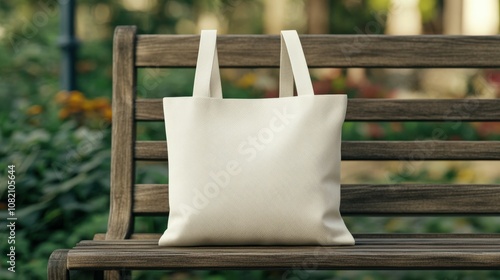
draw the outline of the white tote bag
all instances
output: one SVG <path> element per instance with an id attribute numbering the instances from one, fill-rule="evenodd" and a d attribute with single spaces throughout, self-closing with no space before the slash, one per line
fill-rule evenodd
<path id="1" fill-rule="evenodd" d="M 202 31 L 196 70 L 193 97 L 178 97 L 164 98 L 163 102 L 169 159 L 169 199 L 170 211 L 167 228 L 159 241 L 161 246 L 239 245 L 354 245 L 354 239 L 346 227 L 339 212 L 340 198 L 340 160 L 341 130 L 345 115 L 347 99 L 346 95 L 314 95 L 311 81 L 297 31 L 282 31 L 281 39 L 280 97 L 263 99 L 223 99 L 222 94 L 216 46 L 216 30 Z M 293 96 L 293 82 L 295 78 L 298 96 Z"/>

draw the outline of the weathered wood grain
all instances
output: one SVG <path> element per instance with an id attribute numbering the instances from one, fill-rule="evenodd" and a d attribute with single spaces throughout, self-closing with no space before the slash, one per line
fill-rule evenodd
<path id="1" fill-rule="evenodd" d="M 500 121 L 500 99 L 418 99 L 414 100 L 380 99 L 349 99 L 346 114 L 346 121 Z M 164 121 L 162 99 L 138 99 L 136 102 L 136 111 L 135 116 L 138 121 Z"/>
<path id="2" fill-rule="evenodd" d="M 500 141 L 439 141 L 425 140 L 423 141 L 346 141 L 342 142 L 342 159 L 347 160 L 398 160 L 409 161 L 432 160 L 500 160 Z"/>
<path id="3" fill-rule="evenodd" d="M 383 240 L 384 243 L 388 243 L 392 241 L 401 243 L 402 241 L 409 242 L 420 244 L 424 244 L 431 240 L 430 242 L 434 242 L 433 239 L 447 239 L 454 240 L 452 242 L 463 243 L 463 239 L 466 239 L 468 244 L 476 243 L 483 244 L 488 242 L 489 243 L 491 239 L 496 239 L 500 240 L 500 233 L 492 233 L 488 234 L 482 233 L 360 233 L 352 232 L 352 234 L 358 243 L 363 240 L 370 240 L 370 242 L 374 243 L 378 240 Z M 130 239 L 137 240 L 149 240 L 149 242 L 157 242 L 162 235 L 159 233 L 135 233 L 130 236 Z M 104 241 L 104 234 L 96 234 L 95 241 Z M 90 243 L 86 240 L 77 243 L 79 247 Z M 127 240 L 123 240 L 123 242 L 130 242 Z M 120 241 L 112 241 L 116 243 Z"/>
<path id="4" fill-rule="evenodd" d="M 136 184 L 134 191 L 134 197 L 133 214 L 152 214 L 161 213 L 166 214 L 168 211 L 168 185 L 162 184 Z"/>
<path id="5" fill-rule="evenodd" d="M 134 56 L 136 27 L 120 27 L 115 30 L 113 54 L 113 95 L 112 110 L 113 114 L 112 127 L 111 168 L 110 212 L 106 239 L 122 239 L 127 238 L 132 229 L 132 188 L 134 181 L 134 148 L 135 136 L 134 113 L 134 93 L 136 74 Z"/>
<path id="6" fill-rule="evenodd" d="M 408 184 L 374 185 L 345 184 L 341 185 L 341 215 L 425 215 L 448 214 L 500 214 L 500 205 L 497 200 L 500 195 L 500 185 L 463 185 L 443 184 L 439 185 L 427 184 Z M 135 190 L 135 196 L 133 212 L 137 215 L 167 215 L 169 210 L 168 201 L 168 185 L 160 184 L 137 184 Z"/>
<path id="7" fill-rule="evenodd" d="M 343 141 L 341 153 L 343 160 L 396 160 L 409 161 L 432 160 L 500 160 L 500 141 L 436 141 L 426 140 L 424 141 Z M 151 160 L 164 161 L 168 159 L 167 145 L 165 141 L 137 141 L 135 147 L 135 160 Z"/>
<path id="8" fill-rule="evenodd" d="M 430 184 L 396 184 L 392 185 L 342 185 L 341 212 L 347 214 L 376 215 L 383 215 L 387 214 L 394 215 L 424 215 L 447 214 L 459 215 L 462 214 L 491 214 L 496 215 L 500 214 L 500 205 L 497 198 L 500 194 L 500 185 L 442 184 L 438 185 Z"/>
<path id="9" fill-rule="evenodd" d="M 68 254 L 68 265 L 70 269 L 88 269 L 97 267 L 103 269 L 117 269 L 121 268 L 144 269 L 167 269 L 172 268 L 195 269 L 214 269 L 267 268 L 288 270 L 295 269 L 445 269 L 459 269 L 465 267 L 487 269 L 497 269 L 500 262 L 500 238 L 478 240 L 465 238 L 460 239 L 448 238 L 418 240 L 401 238 L 397 239 L 387 238 L 385 239 L 358 239 L 356 246 L 239 246 L 177 247 L 159 247 L 156 240 L 102 241 L 88 241 L 80 243 Z"/>
<path id="10" fill-rule="evenodd" d="M 438 243 L 442 245 L 461 245 L 465 239 L 468 245 L 476 244 L 479 245 L 500 246 L 500 233 L 491 233 L 487 234 L 481 233 L 358 233 L 352 232 L 357 244 L 382 244 L 395 245 L 403 243 L 415 245 L 425 245 Z M 132 246 L 145 246 L 154 245 L 160 238 L 161 234 L 147 233 L 137 233 L 130 236 L 132 240 L 106 240 L 102 239 L 86 240 L 81 241 L 75 246 L 79 248 L 97 246 L 108 246 L 129 244 Z"/>
<path id="11" fill-rule="evenodd" d="M 136 239 L 140 239 L 145 240 L 143 239 L 148 239 L 153 240 L 151 239 L 159 240 L 161 234 L 157 233 L 132 233 L 127 240 Z M 94 239 L 92 240 L 100 241 L 104 241 L 105 239 L 105 233 L 99 233 L 94 235 Z"/>
<path id="12" fill-rule="evenodd" d="M 67 268 L 67 254 L 69 250 L 65 249 L 60 249 L 53 252 L 50 257 L 48 263 L 47 275 L 48 279 L 55 280 L 65 280 L 69 279 L 69 272 Z"/>
<path id="13" fill-rule="evenodd" d="M 443 35 L 409 36 L 364 35 L 302 35 L 300 38 L 309 67 L 377 67 L 396 68 L 433 67 L 488 68 L 500 67 L 500 36 L 447 36 Z M 278 67 L 280 40 L 278 35 L 220 35 L 217 39 L 220 67 Z M 138 35 L 136 55 L 138 67 L 195 67 L 199 42 L 199 35 Z"/>

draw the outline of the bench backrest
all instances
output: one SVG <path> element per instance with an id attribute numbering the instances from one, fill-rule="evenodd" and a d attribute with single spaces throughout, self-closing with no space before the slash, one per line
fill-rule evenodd
<path id="1" fill-rule="evenodd" d="M 163 121 L 162 104 L 161 99 L 136 99 L 136 69 L 143 67 L 195 67 L 199 41 L 199 35 L 137 35 L 135 27 L 118 27 L 115 32 L 113 55 L 113 105 L 111 181 L 111 207 L 106 239 L 128 239 L 133 231 L 133 218 L 143 215 L 168 215 L 168 186 L 159 184 L 139 184 L 135 182 L 135 160 L 168 160 L 165 141 L 136 141 L 135 126 L 140 121 Z M 356 35 L 303 35 L 301 39 L 309 67 L 418 68 L 489 68 L 500 67 L 500 36 L 378 36 Z M 500 214 L 500 185 L 407 184 L 397 182 L 390 185 L 342 185 L 342 196 L 341 211 L 343 215 L 365 215 Z M 477 99 L 405 100 L 385 99 L 349 99 L 346 121 L 500 121 L 500 99 L 483 100 Z M 500 141 L 343 141 L 342 146 L 342 160 L 496 160 L 500 160 Z M 218 53 L 221 67 L 278 67 L 280 40 L 278 35 L 224 35 L 218 37 Z"/>

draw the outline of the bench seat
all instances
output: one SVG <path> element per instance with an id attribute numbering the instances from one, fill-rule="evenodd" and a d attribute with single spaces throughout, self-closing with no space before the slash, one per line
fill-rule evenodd
<path id="1" fill-rule="evenodd" d="M 473 269 L 494 269 L 500 266 L 500 235 L 462 235 L 458 234 L 436 235 L 427 234 L 423 235 L 356 235 L 356 246 L 237 246 L 173 247 L 161 247 L 157 245 L 158 239 L 136 239 L 116 241 L 104 240 L 83 240 L 68 252 L 67 265 L 70 270 L 100 269 L 104 270 L 119 269 L 208 269 L 361 269 L 452 269 L 467 267 Z"/>

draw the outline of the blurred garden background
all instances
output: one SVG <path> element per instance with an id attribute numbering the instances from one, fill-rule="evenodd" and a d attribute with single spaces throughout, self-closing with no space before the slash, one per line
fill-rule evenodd
<path id="1" fill-rule="evenodd" d="M 70 90 L 61 86 L 62 57 L 60 23 L 61 19 L 60 6 L 69 0 L 1 0 L 0 5 L 0 159 L 1 228 L 6 229 L 6 198 L 7 166 L 14 164 L 16 168 L 17 201 L 16 274 L 4 270 L 8 245 L 3 238 L 0 245 L 2 256 L 0 279 L 45 279 L 48 256 L 54 249 L 73 247 L 80 239 L 92 239 L 94 234 L 105 232 L 109 205 L 109 186 L 112 67 L 112 35 L 116 25 L 137 25 L 139 33 L 196 34 L 202 29 L 218 29 L 218 34 L 276 34 L 283 29 L 296 29 L 303 34 L 327 33 L 338 34 L 394 34 L 398 35 L 439 34 L 489 35 L 499 33 L 499 0 L 215 0 L 211 1 L 195 0 L 75 0 L 75 28 L 79 46 L 75 61 L 76 87 Z M 352 98 L 500 98 L 500 70 L 494 69 L 311 69 L 317 94 L 345 92 Z M 342 183 L 468 183 L 483 184 L 500 183 L 499 162 L 418 161 L 342 162 Z M 302 271 L 284 275 L 282 271 L 185 271 L 176 273 L 154 272 L 133 272 L 134 279 L 440 279 L 500 279 L 500 271 Z M 344 125 L 343 136 L 345 140 L 383 139 L 394 140 L 433 140 L 437 129 L 445 140 L 500 140 L 500 123 L 422 122 L 390 123 L 348 123 Z M 352 232 L 423 232 L 500 233 L 500 217 L 347 217 L 346 222 Z M 240 98 L 277 97 L 277 69 L 223 69 L 222 73 L 224 92 L 227 97 Z M 194 69 L 140 69 L 137 92 L 140 97 L 155 97 L 191 95 L 194 75 Z M 165 163 L 140 163 L 136 176 L 143 183 L 167 183 L 167 173 Z M 138 124 L 138 139 L 165 139 L 163 123 Z M 145 218 L 137 222 L 138 231 L 163 232 L 167 221 Z"/>

